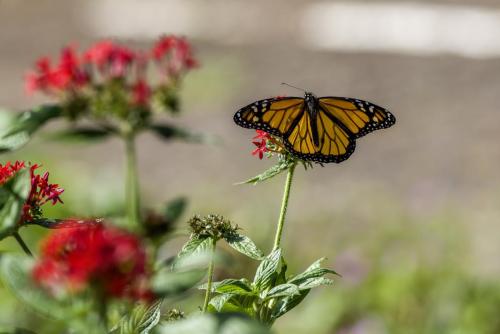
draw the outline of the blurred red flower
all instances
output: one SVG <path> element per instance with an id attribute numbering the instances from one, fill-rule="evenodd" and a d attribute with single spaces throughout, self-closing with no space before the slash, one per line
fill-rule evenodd
<path id="1" fill-rule="evenodd" d="M 65 191 L 56 184 L 49 183 L 49 174 L 47 171 L 42 175 L 37 175 L 35 171 L 40 167 L 36 164 L 30 165 L 31 188 L 27 199 L 24 205 L 20 223 L 31 221 L 41 215 L 41 206 L 50 201 L 53 205 L 58 202 L 63 203 L 59 196 Z M 10 161 L 4 165 L 0 164 L 0 186 L 4 184 L 21 169 L 27 168 L 24 161 L 17 161 L 13 165 Z"/>
<path id="2" fill-rule="evenodd" d="M 116 44 L 109 40 L 105 40 L 97 43 L 92 46 L 85 52 L 84 57 L 85 62 L 95 65 L 100 73 L 105 76 L 109 75 L 111 78 L 124 77 L 127 73 L 128 68 L 130 67 L 135 59 L 135 55 L 134 52 L 126 47 Z"/>
<path id="3" fill-rule="evenodd" d="M 170 34 L 159 39 L 152 49 L 152 55 L 170 80 L 170 78 L 176 79 L 181 74 L 190 69 L 195 68 L 198 64 L 193 55 L 191 46 L 185 38 L 174 36 Z"/>
<path id="4" fill-rule="evenodd" d="M 40 258 L 34 268 L 32 273 L 36 282 L 54 293 L 67 292 L 77 293 L 87 288 L 93 288 L 105 297 L 150 299 L 153 295 L 147 287 L 148 273 L 146 266 L 146 254 L 143 246 L 137 236 L 121 229 L 89 221 L 88 224 L 78 227 L 63 228 L 55 230 L 43 241 Z"/>
<path id="5" fill-rule="evenodd" d="M 50 60 L 46 57 L 40 58 L 36 63 L 36 68 L 34 72 L 30 72 L 26 77 L 26 89 L 29 94 L 39 90 L 49 94 L 56 94 L 66 90 L 73 90 L 81 87 L 88 83 L 89 79 L 89 75 L 80 67 L 81 63 L 73 47 L 66 47 L 61 52 L 58 65 L 54 67 L 51 64 Z"/>
<path id="6" fill-rule="evenodd" d="M 132 103 L 135 105 L 144 106 L 148 104 L 150 96 L 151 96 L 151 90 L 145 80 L 141 79 L 140 79 L 133 85 L 132 90 Z"/>

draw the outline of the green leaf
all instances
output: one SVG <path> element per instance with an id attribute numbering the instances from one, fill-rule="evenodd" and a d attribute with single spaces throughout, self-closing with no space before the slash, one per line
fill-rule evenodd
<path id="1" fill-rule="evenodd" d="M 123 317 L 118 323 L 111 331 L 112 334 L 149 334 L 153 329 L 159 322 L 161 318 L 161 309 L 162 301 L 158 301 L 149 306 L 142 304 L 137 305 L 132 311 L 129 315 Z"/>
<path id="2" fill-rule="evenodd" d="M 334 274 L 339 275 L 335 271 L 325 268 L 321 268 L 321 264 L 326 258 L 321 258 L 315 262 L 310 266 L 302 273 L 295 276 L 291 278 L 288 282 L 298 285 L 299 287 L 309 281 L 310 279 L 322 277 L 327 274 Z"/>
<path id="3" fill-rule="evenodd" d="M 299 294 L 291 297 L 287 297 L 278 301 L 278 302 L 274 308 L 272 314 L 272 319 L 274 320 L 280 317 L 291 310 L 299 304 L 307 296 L 310 291 L 311 290 L 302 290 Z"/>
<path id="4" fill-rule="evenodd" d="M 26 305 L 38 312 L 48 317 L 58 319 L 68 319 L 70 315 L 71 309 L 70 305 L 55 299 L 40 288 L 31 280 L 31 276 L 32 260 L 25 257 L 10 255 L 7 254 L 2 256 L 0 263 L 0 275 L 5 286 L 21 301 Z"/>
<path id="5" fill-rule="evenodd" d="M 13 177 L 0 187 L 0 197 L 5 201 L 1 204 L 0 215 L 0 240 L 1 240 L 10 235 L 17 230 L 19 220 L 21 216 L 23 207 L 29 194 L 31 188 L 30 171 L 27 169 L 23 169 L 16 173 Z"/>
<path id="6" fill-rule="evenodd" d="M 205 238 L 191 237 L 190 239 L 182 248 L 173 264 L 173 268 L 181 267 L 190 265 L 192 262 L 196 262 L 200 259 L 206 258 L 210 253 L 212 245 L 212 238 Z"/>
<path id="7" fill-rule="evenodd" d="M 179 219 L 185 210 L 187 205 L 187 199 L 184 197 L 179 197 L 177 198 L 172 200 L 167 203 L 165 209 L 164 217 L 166 221 L 173 224 Z"/>
<path id="8" fill-rule="evenodd" d="M 313 278 L 308 278 L 302 281 L 297 287 L 301 290 L 307 290 L 323 285 L 331 285 L 335 282 L 331 279 L 330 279 L 323 277 L 311 277 Z"/>
<path id="9" fill-rule="evenodd" d="M 278 161 L 278 163 L 262 173 L 245 181 L 237 183 L 237 185 L 242 184 L 256 184 L 264 181 L 268 179 L 272 178 L 289 169 L 292 165 L 296 163 L 296 160 L 293 158 L 283 158 Z"/>
<path id="10" fill-rule="evenodd" d="M 236 295 L 250 295 L 254 294 L 248 280 L 243 278 L 238 280 L 236 279 L 226 279 L 222 281 L 212 283 L 212 292 L 225 293 Z M 208 285 L 206 283 L 198 287 L 199 289 L 206 290 Z"/>
<path id="11" fill-rule="evenodd" d="M 226 303 L 235 295 L 227 293 L 226 293 L 224 294 L 216 295 L 210 299 L 209 305 L 211 305 L 215 311 L 220 312 L 222 311 Z"/>
<path id="12" fill-rule="evenodd" d="M 204 135 L 200 134 L 191 133 L 191 132 L 185 129 L 168 124 L 153 124 L 148 127 L 163 140 L 168 140 L 179 139 L 187 142 L 200 143 L 205 143 L 213 141 L 208 137 Z"/>
<path id="13" fill-rule="evenodd" d="M 164 334 L 239 334 L 271 334 L 268 328 L 253 320 L 240 314 L 228 313 L 219 313 L 217 314 L 209 314 L 194 316 L 185 320 L 178 321 L 164 324 L 159 328 L 159 333 Z"/>
<path id="14" fill-rule="evenodd" d="M 78 128 L 67 129 L 49 134 L 48 138 L 53 140 L 64 141 L 70 143 L 86 143 L 90 141 L 94 142 L 106 139 L 110 137 L 114 132 L 110 129 L 103 129 L 93 128 L 82 127 Z"/>
<path id="15" fill-rule="evenodd" d="M 32 110 L 24 112 L 18 115 L 8 128 L 5 129 L 0 135 L 0 152 L 11 151 L 19 148 L 28 142 L 32 134 L 40 128 L 47 122 L 62 115 L 62 110 L 60 106 L 56 105 L 44 105 Z"/>
<path id="16" fill-rule="evenodd" d="M 255 244 L 249 237 L 236 233 L 234 233 L 224 237 L 225 241 L 233 248 L 239 252 L 249 257 L 257 260 L 261 260 L 264 256 L 264 254 Z"/>
<path id="17" fill-rule="evenodd" d="M 205 270 L 191 270 L 175 272 L 165 268 L 156 273 L 152 279 L 152 289 L 159 295 L 166 297 L 168 297 L 182 293 L 195 286 L 205 275 Z"/>
<path id="18" fill-rule="evenodd" d="M 267 299 L 279 297 L 286 297 L 298 295 L 300 294 L 300 291 L 297 285 L 289 283 L 285 283 L 274 287 L 265 294 L 263 298 Z"/>
<path id="19" fill-rule="evenodd" d="M 256 274 L 254 278 L 254 284 L 258 290 L 262 291 L 269 288 L 272 284 L 277 275 L 277 273 L 280 267 L 281 257 L 281 249 L 276 249 L 267 256 L 260 264 L 257 269 Z"/>
<path id="20" fill-rule="evenodd" d="M 45 228 L 53 229 L 68 228 L 77 227 L 90 224 L 98 224 L 99 220 L 90 221 L 87 219 L 74 219 L 70 218 L 66 219 L 60 219 L 43 218 L 39 219 L 36 219 L 25 223 L 28 225 L 36 225 L 41 226 Z"/>

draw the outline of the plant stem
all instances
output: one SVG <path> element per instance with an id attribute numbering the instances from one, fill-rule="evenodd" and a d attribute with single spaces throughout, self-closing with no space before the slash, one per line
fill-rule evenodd
<path id="1" fill-rule="evenodd" d="M 279 248 L 281 240 L 287 209 L 291 186 L 296 165 L 294 162 L 289 168 L 287 173 L 287 177 L 285 185 L 284 192 L 280 214 L 274 242 L 273 251 Z"/>
<path id="2" fill-rule="evenodd" d="M 126 202 L 128 213 L 128 220 L 131 226 L 138 226 L 140 223 L 140 201 L 138 183 L 137 160 L 136 156 L 135 143 L 135 136 L 132 134 L 125 136 L 126 154 L 126 190 L 125 188 L 126 196 Z"/>
<path id="3" fill-rule="evenodd" d="M 208 271 L 207 287 L 205 295 L 204 304 L 203 303 L 202 313 L 206 313 L 210 299 L 211 292 L 212 288 L 213 275 L 214 271 L 215 253 L 216 247 L 216 240 L 212 239 L 211 259 L 210 260 Z"/>
<path id="4" fill-rule="evenodd" d="M 27 245 L 21 237 L 19 233 L 17 231 L 13 233 L 13 235 L 14 237 L 26 254 L 32 257 L 34 256 L 30 250 Z"/>
<path id="5" fill-rule="evenodd" d="M 100 323 L 102 327 L 104 327 L 105 332 L 107 333 L 108 331 L 108 308 L 107 301 L 101 289 L 99 289 L 99 290 L 96 297 L 98 311 Z"/>

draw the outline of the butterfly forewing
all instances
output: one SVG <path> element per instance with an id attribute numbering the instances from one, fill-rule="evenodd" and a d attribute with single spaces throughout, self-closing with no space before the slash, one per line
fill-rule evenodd
<path id="1" fill-rule="evenodd" d="M 234 116 L 234 121 L 242 127 L 263 130 L 271 134 L 282 137 L 286 135 L 299 118 L 304 111 L 304 99 L 297 97 L 288 97 L 286 98 L 274 98 L 257 101 L 239 110 Z"/>
<path id="2" fill-rule="evenodd" d="M 322 97 L 318 99 L 320 111 L 326 113 L 335 122 L 345 126 L 353 136 L 354 138 L 358 138 L 367 134 L 375 130 L 389 127 L 395 123 L 395 118 L 388 110 L 369 102 L 357 99 L 338 97 Z"/>

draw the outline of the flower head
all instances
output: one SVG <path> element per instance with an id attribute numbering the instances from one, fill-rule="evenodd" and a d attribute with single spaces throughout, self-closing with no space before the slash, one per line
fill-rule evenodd
<path id="1" fill-rule="evenodd" d="M 188 223 L 191 229 L 193 236 L 200 238 L 207 238 L 209 237 L 217 240 L 230 235 L 234 234 L 238 230 L 238 226 L 233 226 L 230 221 L 219 215 L 211 215 L 213 214 L 202 217 L 196 215 L 190 219 Z"/>
<path id="2" fill-rule="evenodd" d="M 199 65 L 194 56 L 191 47 L 187 40 L 185 38 L 169 35 L 159 39 L 152 49 L 152 56 L 162 69 L 168 79 L 176 79 L 183 73 Z"/>
<path id="3" fill-rule="evenodd" d="M 135 50 L 110 40 L 101 40 L 82 52 L 71 46 L 66 47 L 61 51 L 59 59 L 53 62 L 48 57 L 42 57 L 36 62 L 34 70 L 26 76 L 25 88 L 28 93 L 40 92 L 54 98 L 59 99 L 66 116 L 74 120 L 85 115 L 89 115 L 100 121 L 104 118 L 111 122 L 116 121 L 121 124 L 124 119 L 135 129 L 145 126 L 154 110 L 177 111 L 178 82 L 187 71 L 197 65 L 190 45 L 186 39 L 170 35 L 161 39 L 154 45 L 153 50 Z M 150 80 L 147 75 L 151 62 L 157 64 L 156 69 L 161 75 L 159 81 Z"/>
<path id="4" fill-rule="evenodd" d="M 54 205 L 58 202 L 63 203 L 60 196 L 64 191 L 58 184 L 49 183 L 49 174 L 47 171 L 42 175 L 38 175 L 36 171 L 40 165 L 34 164 L 29 167 L 31 182 L 31 188 L 27 199 L 23 207 L 23 211 L 21 217 L 20 224 L 31 221 L 34 219 L 41 217 L 41 207 L 48 202 L 50 202 Z M 0 164 L 0 186 L 4 184 L 19 171 L 27 167 L 23 161 L 17 161 L 13 165 L 10 161 L 3 165 Z"/>
<path id="5" fill-rule="evenodd" d="M 84 57 L 85 62 L 94 65 L 102 75 L 114 78 L 119 77 L 124 77 L 127 73 L 128 68 L 132 65 L 135 59 L 135 55 L 133 51 L 126 47 L 116 44 L 109 40 L 104 40 L 95 44 L 85 52 Z"/>
<path id="6" fill-rule="evenodd" d="M 98 291 L 108 298 L 148 298 L 152 296 L 147 286 L 148 272 L 146 266 L 146 254 L 143 246 L 137 236 L 115 227 L 89 222 L 90 223 L 79 227 L 62 228 L 55 230 L 43 241 L 40 259 L 33 270 L 33 276 L 36 282 L 54 293 L 77 293 L 89 288 Z"/>
<path id="7" fill-rule="evenodd" d="M 257 147 L 252 151 L 252 155 L 258 155 L 259 159 L 263 158 L 264 154 L 270 151 L 267 146 L 268 142 L 273 138 L 266 132 L 261 130 L 256 130 L 256 136 L 253 137 L 253 144 Z"/>
<path id="8" fill-rule="evenodd" d="M 36 62 L 35 71 L 29 73 L 26 77 L 26 89 L 28 93 L 32 93 L 36 91 L 41 91 L 52 95 L 70 91 L 74 91 L 85 85 L 89 82 L 89 76 L 81 66 L 81 62 L 74 48 L 69 46 L 61 51 L 57 66 L 53 66 L 47 57 L 42 57 Z"/>

